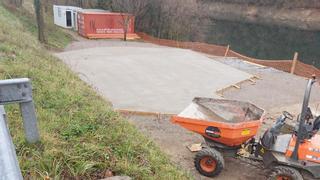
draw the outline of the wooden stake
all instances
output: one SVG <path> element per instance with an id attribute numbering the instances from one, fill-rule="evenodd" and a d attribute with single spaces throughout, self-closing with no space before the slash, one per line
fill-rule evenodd
<path id="1" fill-rule="evenodd" d="M 256 81 L 252 79 L 249 79 L 250 82 L 255 83 L 256 83 Z"/>
<path id="2" fill-rule="evenodd" d="M 298 52 L 295 52 L 294 57 L 292 62 L 291 73 L 292 74 L 294 74 L 296 67 L 296 66 L 298 59 Z"/>
<path id="3" fill-rule="evenodd" d="M 237 89 L 241 89 L 241 87 L 237 85 L 233 85 L 231 86 Z"/>
<path id="4" fill-rule="evenodd" d="M 228 45 L 224 56 L 225 58 L 227 56 L 230 49 L 230 45 Z"/>

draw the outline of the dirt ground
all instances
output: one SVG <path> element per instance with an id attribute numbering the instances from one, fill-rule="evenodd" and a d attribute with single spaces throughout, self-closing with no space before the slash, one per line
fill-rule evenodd
<path id="1" fill-rule="evenodd" d="M 210 179 L 199 174 L 194 167 L 193 160 L 195 153 L 190 152 L 187 146 L 192 144 L 204 142 L 203 141 L 202 137 L 194 133 L 188 131 L 176 125 L 174 125 L 168 120 L 171 118 L 165 117 L 160 118 L 149 116 L 127 116 L 131 123 L 135 125 L 141 131 L 153 139 L 156 144 L 167 154 L 168 154 L 172 161 L 178 165 L 179 167 L 192 174 L 195 179 L 204 180 Z M 255 166 L 234 158 L 225 158 L 225 165 L 226 167 L 220 175 L 213 179 L 222 180 L 254 180 L 258 179 L 261 180 L 265 179 L 265 172 L 262 171 Z"/>
<path id="2" fill-rule="evenodd" d="M 221 62 L 241 70 L 260 77 L 255 83 L 251 82 L 246 82 L 242 84 L 240 89 L 232 88 L 224 92 L 223 98 L 236 100 L 249 101 L 266 110 L 266 119 L 261 130 L 262 131 L 271 125 L 275 119 L 284 109 L 296 115 L 298 114 L 300 109 L 305 87 L 307 80 L 304 78 L 282 72 L 269 68 L 249 64 L 234 58 L 218 58 Z M 190 132 L 170 122 L 168 117 L 136 116 L 126 116 L 131 123 L 135 125 L 138 129 L 152 139 L 179 167 L 192 174 L 196 180 L 209 179 L 200 175 L 195 169 L 193 163 L 193 158 L 195 154 L 189 151 L 186 147 L 191 144 L 204 142 L 202 137 L 196 134 Z M 266 179 L 267 173 L 253 165 L 248 164 L 237 159 L 230 158 L 226 158 L 226 167 L 220 176 L 214 179 L 223 180 L 247 180 Z M 106 43 L 103 41 L 91 41 L 79 39 L 79 41 L 70 45 L 66 50 L 79 49 L 83 49 L 88 47 L 99 47 L 111 44 L 110 42 Z M 313 109 L 317 110 L 318 103 L 320 103 L 320 90 L 319 85 L 315 86 L 312 96 L 313 100 L 311 101 Z M 129 44 L 123 43 L 124 47 Z M 120 44 L 116 43 L 117 47 Z"/>
<path id="3" fill-rule="evenodd" d="M 274 123 L 275 120 L 285 109 L 296 116 L 299 114 L 306 84 L 307 79 L 269 68 L 248 64 L 233 58 L 220 58 L 222 62 L 260 77 L 255 83 L 250 82 L 246 82 L 241 85 L 241 89 L 232 88 L 224 92 L 224 98 L 253 102 L 253 103 L 266 110 L 266 117 L 260 132 L 263 132 Z M 193 158 L 195 154 L 189 151 L 186 147 L 191 144 L 199 143 L 203 142 L 202 137 L 171 123 L 168 118 L 145 117 L 139 116 L 128 116 L 128 119 L 139 129 L 153 139 L 172 159 L 176 163 L 182 168 L 192 173 L 195 179 L 210 179 L 200 175 L 195 169 L 193 163 Z M 268 171 L 264 171 L 254 165 L 249 164 L 240 160 L 232 158 L 226 158 L 226 167 L 222 174 L 213 179 L 224 180 L 247 180 L 266 179 Z M 311 107 L 316 115 L 320 101 L 320 90 L 319 85 L 316 85 L 312 94 Z M 295 124 L 296 121 L 292 121 L 288 124 Z M 308 179 L 311 177 L 305 177 Z"/>

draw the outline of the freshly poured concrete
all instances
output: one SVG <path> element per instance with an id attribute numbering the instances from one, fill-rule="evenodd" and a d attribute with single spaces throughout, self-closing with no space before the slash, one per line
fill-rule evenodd
<path id="1" fill-rule="evenodd" d="M 57 54 L 57 56 L 70 66 L 72 70 L 78 73 L 80 77 L 91 85 L 98 89 L 99 92 L 112 102 L 116 109 L 123 109 L 141 111 L 171 113 L 178 113 L 188 106 L 194 97 L 198 96 L 209 97 L 219 97 L 214 93 L 218 90 L 247 79 L 252 75 L 236 69 L 208 58 L 204 55 L 190 50 L 163 47 L 159 46 L 143 47 L 124 46 L 122 47 L 102 47 L 69 51 Z"/>

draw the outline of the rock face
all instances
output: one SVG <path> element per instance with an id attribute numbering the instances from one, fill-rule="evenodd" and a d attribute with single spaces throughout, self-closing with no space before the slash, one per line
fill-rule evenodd
<path id="1" fill-rule="evenodd" d="M 316 31 L 320 30 L 320 8 L 284 8 L 273 6 L 261 6 L 244 4 L 234 3 L 208 2 L 208 6 L 211 18 L 219 20 L 235 21 L 242 22 L 253 23 L 265 25 L 274 25 L 288 27 L 305 30 Z"/>

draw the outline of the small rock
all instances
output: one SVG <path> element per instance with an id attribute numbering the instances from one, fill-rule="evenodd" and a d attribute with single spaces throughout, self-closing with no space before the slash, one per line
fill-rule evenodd
<path id="1" fill-rule="evenodd" d="M 108 177 L 113 177 L 114 176 L 112 171 L 108 170 L 105 172 L 105 176 L 103 176 L 107 178 Z"/>
<path id="2" fill-rule="evenodd" d="M 127 176 L 112 176 L 114 177 L 110 177 L 103 179 L 100 180 L 131 180 L 133 179 Z"/>

